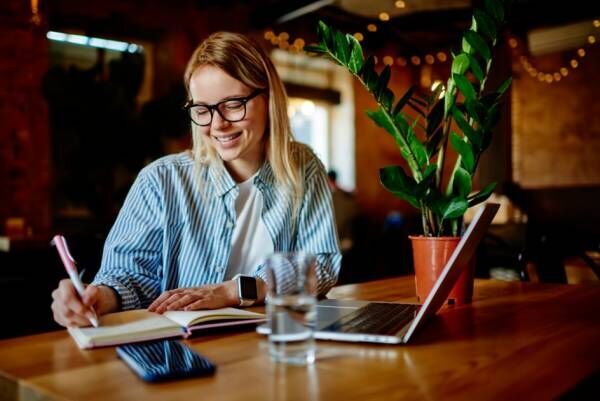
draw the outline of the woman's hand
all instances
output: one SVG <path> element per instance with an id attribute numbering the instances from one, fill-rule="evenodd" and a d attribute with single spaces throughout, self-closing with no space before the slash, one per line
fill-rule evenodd
<path id="1" fill-rule="evenodd" d="M 240 302 L 236 281 L 231 280 L 223 283 L 191 288 L 185 288 L 170 290 L 163 293 L 149 306 L 148 310 L 154 312 L 160 313 L 170 310 L 185 310 L 214 309 L 232 306 L 239 306 Z M 266 291 L 266 283 L 261 279 L 257 279 L 258 298 L 257 302 L 264 302 Z"/>
<path id="2" fill-rule="evenodd" d="M 118 301 L 116 293 L 110 287 L 88 285 L 85 289 L 84 296 L 80 298 L 70 279 L 64 279 L 59 282 L 59 287 L 52 292 L 53 301 L 51 306 L 54 316 L 54 320 L 59 324 L 66 327 L 89 326 L 91 317 L 96 313 L 98 316 L 118 309 Z"/>
<path id="3" fill-rule="evenodd" d="M 148 310 L 153 312 L 162 313 L 169 310 L 185 310 L 214 309 L 231 306 L 239 306 L 239 299 L 237 293 L 237 287 L 235 281 L 227 281 L 223 283 L 211 285 L 207 285 L 200 287 L 173 289 L 164 292 L 149 306 Z"/>

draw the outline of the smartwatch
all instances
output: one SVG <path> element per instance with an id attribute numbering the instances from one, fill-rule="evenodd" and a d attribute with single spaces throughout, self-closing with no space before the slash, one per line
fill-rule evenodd
<path id="1" fill-rule="evenodd" d="M 252 276 L 238 274 L 233 278 L 237 283 L 238 295 L 240 302 L 239 306 L 251 306 L 257 301 L 258 295 L 256 278 Z"/>

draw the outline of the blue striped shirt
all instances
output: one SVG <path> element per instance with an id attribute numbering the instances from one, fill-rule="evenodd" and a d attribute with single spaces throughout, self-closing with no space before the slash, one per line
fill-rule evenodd
<path id="1" fill-rule="evenodd" d="M 120 295 L 122 310 L 146 307 L 165 290 L 219 283 L 224 280 L 232 246 L 231 242 L 236 220 L 235 200 L 239 192 L 237 185 L 222 165 L 203 165 L 197 170 L 189 151 L 161 158 L 142 169 L 131 188 L 105 243 L 101 266 L 93 284 L 110 286 Z M 333 214 L 333 207 L 324 167 L 312 153 L 304 165 L 304 196 L 294 220 L 289 196 L 276 183 L 274 174 L 268 162 L 263 164 L 253 182 L 263 197 L 262 219 L 273 242 L 275 252 L 304 251 L 317 255 L 317 277 L 319 294 L 324 294 L 336 283 L 341 263 L 341 258 Z M 266 280 L 265 265 L 254 267 L 253 275 Z"/>

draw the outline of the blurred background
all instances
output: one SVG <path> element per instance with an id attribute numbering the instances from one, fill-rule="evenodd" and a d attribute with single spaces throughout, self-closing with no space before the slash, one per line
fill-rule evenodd
<path id="1" fill-rule="evenodd" d="M 73 0 L 3 0 L 0 4 L 0 252 L 0 295 L 7 321 L 21 322 L 0 330 L 0 338 L 55 328 L 50 312 L 50 292 L 66 274 L 49 242 L 54 233 L 65 234 L 88 282 L 98 267 L 104 240 L 138 171 L 153 159 L 190 148 L 190 126 L 182 107 L 187 99 L 182 80 L 185 65 L 194 48 L 214 30 L 240 31 L 256 39 L 271 55 L 285 83 L 290 99 L 288 111 L 297 140 L 310 144 L 329 171 L 344 257 L 340 283 L 349 283 L 411 273 L 411 250 L 406 235 L 419 232 L 419 213 L 383 189 L 377 176 L 380 166 L 403 163 L 392 138 L 373 124 L 364 111 L 376 105 L 364 88 L 344 70 L 323 59 L 306 55 L 304 46 L 315 42 L 318 20 L 355 35 L 366 53 L 377 56 L 377 68 L 392 66 L 391 87 L 399 96 L 415 82 L 423 95 L 448 78 L 453 51 L 471 22 L 472 8 L 481 2 L 466 0 L 170 0 L 149 0 L 85 2 Z M 597 282 L 600 239 L 600 81 L 600 2 L 592 1 L 551 2 L 539 0 L 516 0 L 495 50 L 490 86 L 494 87 L 512 73 L 513 79 L 492 144 L 479 165 L 477 187 L 498 181 L 494 199 L 504 205 L 478 254 L 478 277 L 592 284 Z"/>

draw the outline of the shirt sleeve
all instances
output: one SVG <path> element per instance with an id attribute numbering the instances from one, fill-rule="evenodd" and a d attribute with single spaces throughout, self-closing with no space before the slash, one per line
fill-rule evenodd
<path id="1" fill-rule="evenodd" d="M 322 164 L 315 157 L 307 167 L 304 196 L 298 217 L 296 244 L 293 250 L 313 253 L 316 257 L 317 290 L 319 295 L 325 295 L 337 281 L 341 265 L 342 254 L 341 256 L 333 212 L 333 206 L 331 192 L 327 182 L 326 172 Z M 256 269 L 254 274 L 266 281 L 266 267 L 262 265 Z"/>
<path id="2" fill-rule="evenodd" d="M 120 295 L 121 309 L 126 310 L 147 307 L 160 293 L 161 288 L 162 270 L 163 217 L 163 203 L 159 191 L 152 183 L 147 170 L 143 170 L 135 181 L 130 190 L 115 222 L 106 240 L 100 269 L 92 284 L 112 287 Z"/>

